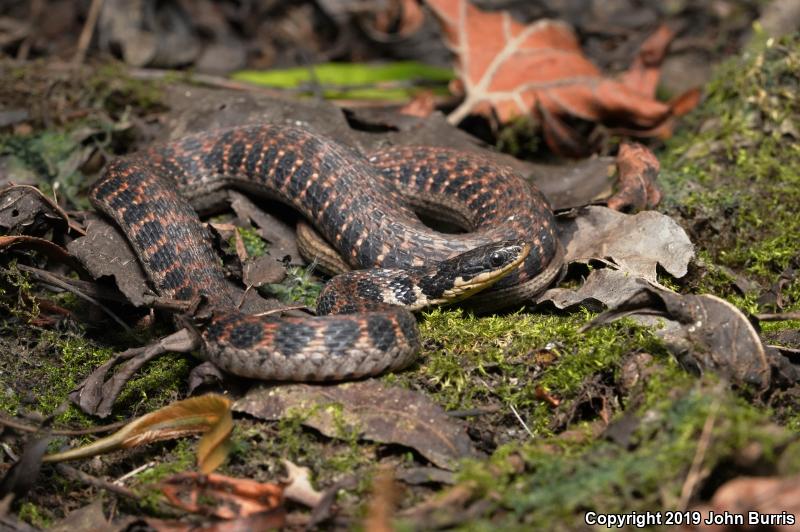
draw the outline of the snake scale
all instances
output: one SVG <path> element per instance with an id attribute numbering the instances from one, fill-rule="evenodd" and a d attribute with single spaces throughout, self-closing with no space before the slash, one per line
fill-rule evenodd
<path id="1" fill-rule="evenodd" d="M 432 147 L 390 147 L 365 157 L 349 148 L 300 127 L 284 125 L 261 125 L 240 127 L 194 135 L 112 161 L 90 192 L 91 202 L 120 226 L 159 295 L 182 300 L 204 297 L 211 311 L 199 328 L 205 357 L 226 371 L 249 378 L 304 381 L 355 378 L 408 366 L 421 346 L 413 309 L 459 298 L 493 284 L 484 301 L 489 308 L 522 302 L 548 285 L 561 269 L 561 248 L 555 235 L 553 215 L 544 196 L 507 168 L 493 165 L 479 155 Z M 222 266 L 195 208 L 207 210 L 219 201 L 220 191 L 228 186 L 280 201 L 299 211 L 352 268 L 374 268 L 335 277 L 321 294 L 317 317 L 248 316 L 240 312 L 227 288 Z M 417 211 L 453 221 L 469 232 L 458 234 L 439 233 L 420 221 Z"/>

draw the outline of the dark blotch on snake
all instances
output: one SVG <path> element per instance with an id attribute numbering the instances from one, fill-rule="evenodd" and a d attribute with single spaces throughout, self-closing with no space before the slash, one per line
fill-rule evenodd
<path id="1" fill-rule="evenodd" d="M 260 341 L 263 336 L 263 327 L 261 324 L 249 322 L 243 322 L 234 326 L 230 332 L 229 341 L 236 348 L 244 349 L 252 346 Z"/>
<path id="2" fill-rule="evenodd" d="M 341 320 L 330 326 L 327 331 L 324 339 L 326 347 L 334 354 L 340 353 L 353 347 L 361 335 L 361 328 L 356 321 L 346 320 Z"/>
<path id="3" fill-rule="evenodd" d="M 374 346 L 379 350 L 387 350 L 395 344 L 396 340 L 396 335 L 393 324 L 391 320 L 382 315 L 370 315 L 367 319 L 367 331 Z"/>
<path id="4" fill-rule="evenodd" d="M 305 347 L 314 337 L 316 333 L 314 328 L 299 322 L 282 322 L 281 326 L 276 329 L 274 338 L 275 348 L 287 357 L 302 352 Z"/>

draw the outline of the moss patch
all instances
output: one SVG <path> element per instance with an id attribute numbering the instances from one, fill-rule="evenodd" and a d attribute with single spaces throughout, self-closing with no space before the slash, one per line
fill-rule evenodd
<path id="1" fill-rule="evenodd" d="M 743 308 L 752 311 L 752 301 L 737 299 L 730 276 L 720 272 L 720 267 L 727 268 L 758 283 L 764 288 L 772 287 L 787 268 L 800 266 L 797 243 L 800 239 L 800 218 L 796 213 L 800 200 L 800 132 L 800 102 L 797 97 L 800 86 L 800 38 L 796 35 L 779 42 L 770 40 L 721 65 L 715 79 L 707 88 L 705 103 L 688 118 L 687 127 L 668 143 L 662 155 L 663 177 L 669 211 L 685 221 L 710 273 L 691 289 L 717 293 Z M 782 289 L 785 310 L 800 309 L 800 282 L 795 275 Z"/>

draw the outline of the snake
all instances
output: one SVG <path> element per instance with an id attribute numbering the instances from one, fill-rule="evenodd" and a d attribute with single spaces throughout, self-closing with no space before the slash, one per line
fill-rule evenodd
<path id="1" fill-rule="evenodd" d="M 364 156 L 356 150 L 295 124 L 258 124 L 198 133 L 112 159 L 88 193 L 92 204 L 115 223 L 124 234 L 157 294 L 182 301 L 202 300 L 208 309 L 197 325 L 203 357 L 229 373 L 253 379 L 288 381 L 321 381 L 359 378 L 401 369 L 411 364 L 422 347 L 414 310 L 471 297 L 477 308 L 498 308 L 525 302 L 552 282 L 562 269 L 563 253 L 555 232 L 554 215 L 545 197 L 519 175 L 479 154 L 438 147 L 389 146 Z M 239 311 L 213 244 L 213 236 L 198 215 L 221 208 L 228 187 L 277 201 L 296 209 L 330 247 L 304 246 L 303 258 L 322 261 L 335 252 L 340 263 L 353 269 L 334 278 L 322 289 L 315 316 L 253 316 Z M 434 230 L 420 218 L 425 215 L 452 222 L 466 232 L 446 233 Z"/>

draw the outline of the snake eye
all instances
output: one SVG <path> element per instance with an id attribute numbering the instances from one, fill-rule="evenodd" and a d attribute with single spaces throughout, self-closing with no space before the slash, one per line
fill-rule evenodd
<path id="1" fill-rule="evenodd" d="M 505 254 L 498 251 L 494 251 L 490 256 L 489 260 L 492 267 L 498 267 L 502 266 L 505 262 Z"/>

